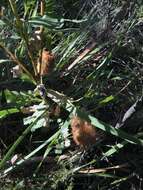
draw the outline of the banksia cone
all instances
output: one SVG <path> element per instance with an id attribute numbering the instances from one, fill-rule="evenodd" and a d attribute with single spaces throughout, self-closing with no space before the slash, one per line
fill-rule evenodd
<path id="1" fill-rule="evenodd" d="M 46 50 L 44 50 L 42 51 L 41 66 L 41 72 L 40 69 L 40 59 L 38 62 L 37 66 L 37 70 L 38 74 L 41 74 L 39 75 L 44 76 L 51 73 L 53 71 L 54 67 L 54 59 L 55 59 L 54 55 L 50 52 Z"/>
<path id="2" fill-rule="evenodd" d="M 96 130 L 94 126 L 93 126 L 88 122 L 76 116 L 74 116 L 71 120 L 71 126 L 73 138 L 74 142 L 78 145 L 85 149 L 86 149 L 94 145 L 96 141 Z"/>

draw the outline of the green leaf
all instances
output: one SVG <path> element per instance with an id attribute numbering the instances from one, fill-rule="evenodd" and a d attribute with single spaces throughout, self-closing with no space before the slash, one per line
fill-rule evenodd
<path id="1" fill-rule="evenodd" d="M 27 125 L 32 123 L 35 119 L 36 118 L 40 116 L 43 112 L 45 112 L 44 108 L 43 110 L 38 111 L 34 112 L 31 116 L 24 118 L 24 125 Z M 34 124 L 37 125 L 37 123 Z M 41 122 L 43 122 L 42 120 Z M 35 106 L 35 108 L 36 108 L 36 107 Z M 40 123 L 39 122 L 39 124 L 40 124 Z M 34 125 L 33 126 L 34 128 Z"/>
<path id="2" fill-rule="evenodd" d="M 133 144 L 138 144 L 142 146 L 143 146 L 143 140 L 137 138 L 127 133 L 120 129 L 117 129 L 113 127 L 110 125 L 104 123 L 100 121 L 96 118 L 90 115 L 88 115 L 88 114 L 77 109 L 77 115 L 82 118 L 86 120 L 91 122 L 92 125 L 100 129 L 117 137 L 124 139 L 124 140 Z"/>
<path id="3" fill-rule="evenodd" d="M 99 104 L 105 104 L 111 101 L 115 98 L 115 97 L 111 95 L 107 97 L 99 102 Z"/>
<path id="4" fill-rule="evenodd" d="M 0 64 L 10 62 L 12 60 L 6 59 L 0 59 Z"/>
<path id="5" fill-rule="evenodd" d="M 89 117 L 91 121 L 91 125 L 92 124 L 98 128 L 99 128 L 106 132 L 118 137 L 123 139 L 128 142 L 135 144 L 139 144 L 139 145 L 143 146 L 143 140 L 139 139 L 138 139 L 135 137 L 127 133 L 120 129 L 117 129 L 111 126 L 98 121 L 99 120 L 91 116 L 89 116 Z"/>
<path id="6" fill-rule="evenodd" d="M 0 26 L 3 26 L 7 24 L 2 20 L 0 18 Z"/>
<path id="7" fill-rule="evenodd" d="M 59 130 L 47 140 L 34 150 L 29 154 L 22 159 L 20 161 L 16 162 L 16 164 L 6 169 L 3 173 L 4 176 L 11 172 L 12 171 L 17 167 L 24 163 L 26 159 L 27 160 L 30 158 L 43 148 L 48 144 L 58 138 L 59 134 L 60 134 L 60 130 Z M 31 124 L 28 128 L 29 131 L 33 125 Z M 38 118 L 34 121 L 35 122 L 36 122 Z M 0 165 L 1 167 L 1 162 Z M 3 162 L 4 164 L 4 161 Z"/>
<path id="8" fill-rule="evenodd" d="M 38 120 L 36 124 L 35 122 L 35 126 L 34 124 L 33 127 L 31 129 L 32 133 L 33 132 L 37 129 L 43 127 L 46 121 L 45 122 L 45 118 L 42 118 Z"/>
<path id="9" fill-rule="evenodd" d="M 7 160 L 9 160 L 11 156 L 14 152 L 16 148 L 22 141 L 30 131 L 34 124 L 38 122 L 37 121 L 41 118 L 44 113 L 40 113 L 42 114 L 40 115 L 34 119 L 32 124 L 27 127 L 23 132 L 21 136 L 18 137 L 18 138 L 13 144 L 5 155 L 4 157 L 0 162 L 0 168 L 1 170 L 4 166 Z"/>
<path id="10" fill-rule="evenodd" d="M 4 118 L 8 115 L 10 115 L 10 114 L 19 112 L 20 111 L 16 108 L 9 108 L 11 109 L 7 109 L 0 111 L 0 119 Z"/>
<path id="11" fill-rule="evenodd" d="M 38 16 L 33 18 L 30 20 L 29 19 L 29 23 L 31 23 L 39 26 L 40 25 L 47 27 L 51 29 L 57 29 L 62 28 L 65 22 L 69 22 L 77 24 L 83 23 L 87 21 L 88 20 L 80 20 L 72 19 L 74 20 L 60 18 L 60 19 L 50 17 L 46 15 L 45 15 L 42 17 Z"/>
<path id="12" fill-rule="evenodd" d="M 48 17 L 49 16 L 45 16 L 41 17 L 35 17 L 30 20 L 29 19 L 29 23 L 31 23 L 38 26 L 44 26 L 49 28 L 50 29 L 57 29 L 62 28 L 63 24 L 64 24 L 64 20 L 63 19 L 57 20 L 59 19 Z"/>

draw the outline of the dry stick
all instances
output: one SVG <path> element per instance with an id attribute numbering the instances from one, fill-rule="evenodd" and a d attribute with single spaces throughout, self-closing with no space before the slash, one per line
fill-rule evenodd
<path id="1" fill-rule="evenodd" d="M 19 31 L 21 36 L 24 40 L 25 42 L 27 47 L 28 55 L 31 60 L 35 75 L 37 75 L 37 71 L 35 63 L 31 52 L 29 49 L 28 41 L 27 36 L 26 38 L 27 32 L 26 35 L 23 33 L 23 27 L 20 19 L 18 15 L 18 12 L 17 11 L 15 2 L 13 0 L 9 0 L 9 3 L 11 7 L 13 13 L 16 19 L 17 28 Z"/>
<path id="2" fill-rule="evenodd" d="M 95 169 L 91 169 L 79 170 L 78 173 L 86 173 L 84 174 L 88 173 L 86 174 L 91 174 L 105 172 L 111 170 L 119 169 L 124 168 L 130 165 L 127 163 L 124 164 L 118 165 L 110 167 L 102 168 Z"/>
<path id="3" fill-rule="evenodd" d="M 22 158 L 24 160 L 22 164 L 22 167 L 24 165 L 28 165 L 40 162 L 42 161 L 43 163 L 52 164 L 56 164 L 57 162 L 57 158 L 56 158 L 52 156 L 48 156 L 44 159 L 43 160 L 43 156 L 34 156 L 36 157 L 32 157 L 27 160 L 26 158 L 25 160 Z M 9 161 L 8 163 L 9 165 L 11 161 Z"/>
<path id="4" fill-rule="evenodd" d="M 36 81 L 34 77 L 33 76 L 25 66 L 18 60 L 12 52 L 11 52 L 4 46 L 0 43 L 0 47 L 5 50 L 5 52 L 9 55 L 13 62 L 14 62 L 20 66 L 23 71 L 25 71 L 28 76 L 32 79 L 35 84 L 36 84 Z"/>
<path id="5" fill-rule="evenodd" d="M 43 16 L 45 11 L 45 0 L 41 0 L 40 6 L 41 10 L 40 9 L 41 15 L 42 16 Z M 42 28 L 43 28 L 43 27 L 42 26 Z"/>
<path id="6" fill-rule="evenodd" d="M 41 43 L 40 56 L 39 63 L 40 61 L 40 70 L 39 68 L 40 81 L 41 85 L 43 83 L 42 78 L 41 72 L 42 64 L 42 55 L 43 51 L 42 46 L 42 37 L 43 31 L 44 29 L 42 25 L 40 28 L 41 39 Z M 43 0 L 41 0 L 40 5 L 40 13 L 42 17 L 44 15 L 45 7 L 45 1 Z"/>
<path id="7" fill-rule="evenodd" d="M 119 90 L 120 91 L 116 93 L 115 96 L 119 95 L 119 94 L 123 91 L 130 85 L 132 81 L 129 81 L 123 88 Z"/>
<path id="8" fill-rule="evenodd" d="M 94 169 L 90 169 L 80 170 L 76 173 L 87 174 L 91 174 L 105 172 L 110 170 L 121 169 L 129 166 L 129 164 L 127 163 L 123 164 L 110 167 L 102 168 Z M 51 164 L 57 164 L 57 159 L 55 157 L 49 156 L 47 157 L 43 160 L 43 157 L 41 156 L 36 156 L 38 157 L 34 157 L 27 159 L 29 160 L 24 160 L 23 165 L 22 163 L 22 167 L 25 163 L 25 165 L 32 164 L 39 162 L 41 162 L 42 161 L 44 163 L 46 163 L 50 165 Z"/>
<path id="9" fill-rule="evenodd" d="M 35 63 L 33 59 L 33 57 L 29 49 L 29 47 L 27 41 L 25 40 L 27 48 L 28 54 L 31 60 L 34 71 L 35 76 L 37 76 L 37 69 L 35 65 Z"/>
<path id="10" fill-rule="evenodd" d="M 94 48 L 96 44 L 94 41 L 93 43 L 89 45 L 90 46 L 86 48 L 76 59 L 67 69 L 69 71 L 70 70 L 80 61 Z"/>

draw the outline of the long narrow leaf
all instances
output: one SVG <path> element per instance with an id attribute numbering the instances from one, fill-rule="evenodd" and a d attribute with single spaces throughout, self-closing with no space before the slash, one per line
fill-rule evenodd
<path id="1" fill-rule="evenodd" d="M 24 132 L 23 132 L 21 136 L 18 137 L 18 138 L 8 151 L 5 155 L 3 159 L 1 160 L 0 164 L 0 168 L 1 170 L 4 166 L 7 160 L 9 160 L 11 156 L 12 155 L 16 148 L 22 141 L 25 137 L 30 131 L 33 126 L 45 112 L 46 111 L 43 111 L 40 116 L 35 119 L 31 125 L 28 125 L 30 126 L 26 128 Z"/>

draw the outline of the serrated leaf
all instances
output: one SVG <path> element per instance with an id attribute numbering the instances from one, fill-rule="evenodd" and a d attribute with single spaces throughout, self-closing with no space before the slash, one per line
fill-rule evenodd
<path id="1" fill-rule="evenodd" d="M 32 116 L 27 117 L 23 119 L 24 123 L 24 125 L 27 125 L 32 123 L 34 121 L 32 120 L 36 120 L 34 119 L 38 117 L 46 111 L 44 110 L 40 111 L 42 110 L 38 111 L 37 111 L 32 114 Z"/>
<path id="2" fill-rule="evenodd" d="M 44 126 L 46 121 L 45 122 L 45 118 L 42 118 L 38 120 L 36 124 L 35 122 L 35 126 L 34 124 L 32 128 L 31 127 L 31 132 L 34 132 L 35 130 Z"/>

